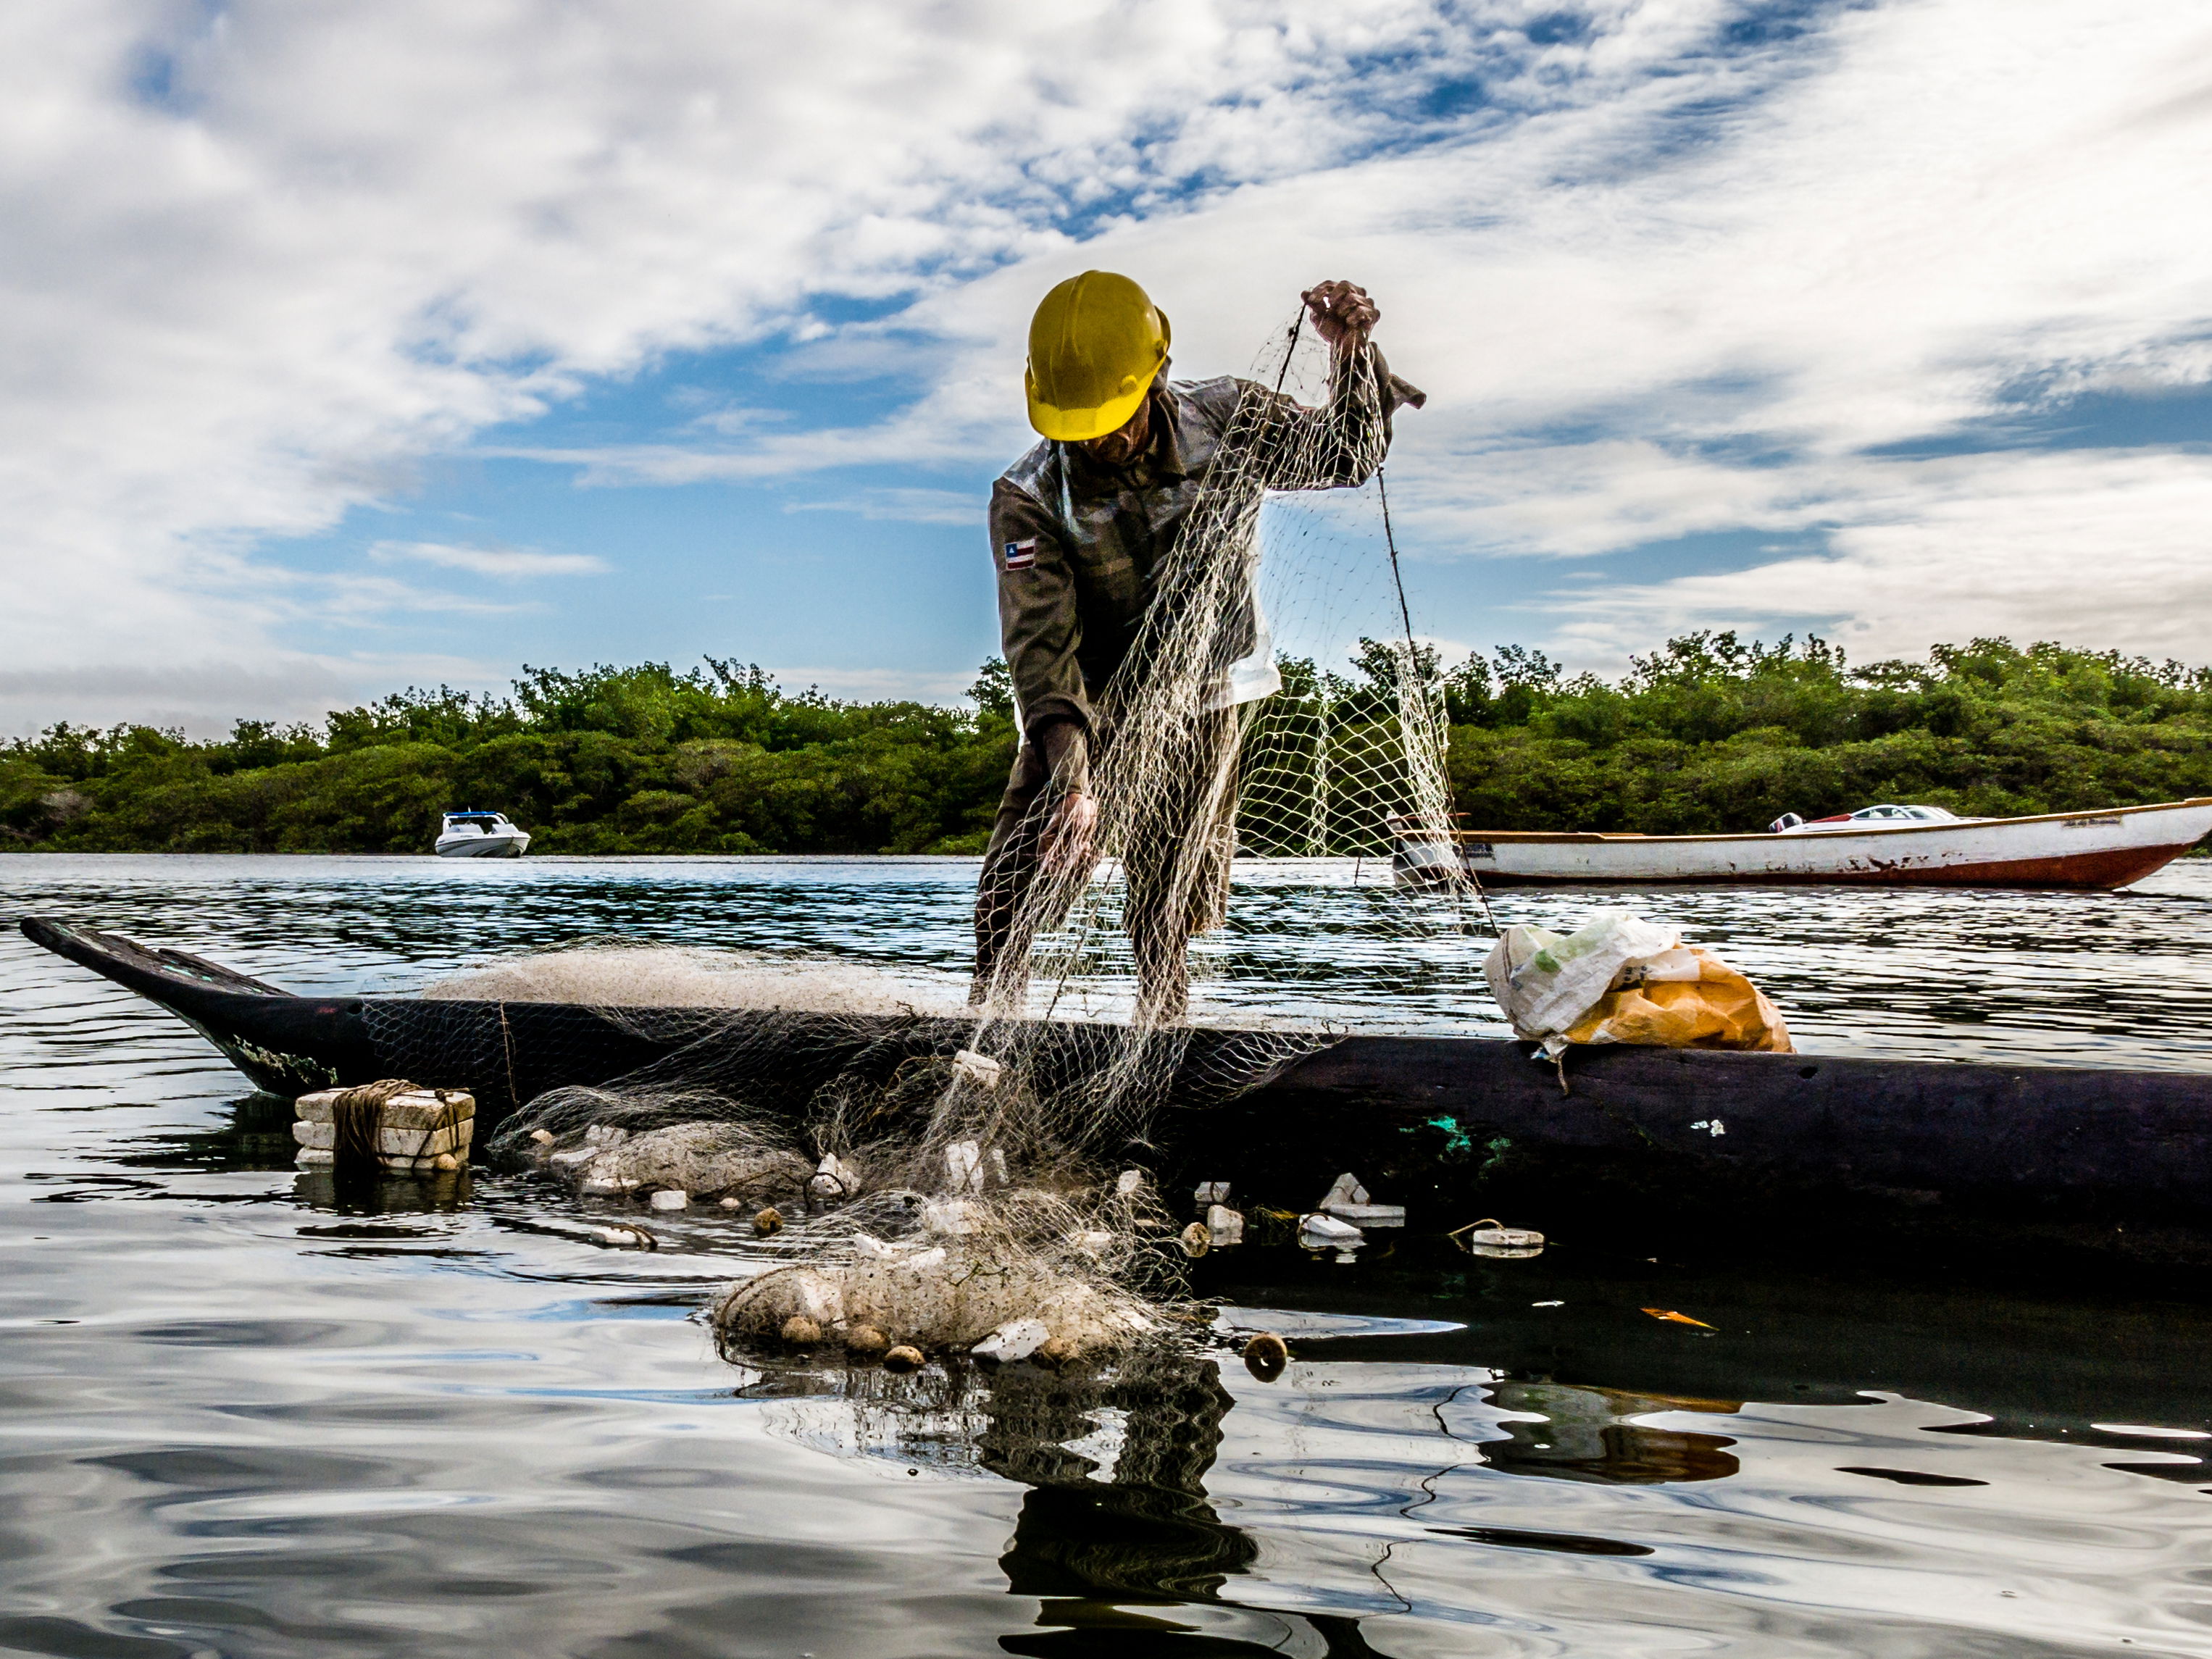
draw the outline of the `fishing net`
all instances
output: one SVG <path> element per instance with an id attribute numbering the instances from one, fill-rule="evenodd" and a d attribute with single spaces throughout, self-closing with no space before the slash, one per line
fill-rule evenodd
<path id="1" fill-rule="evenodd" d="M 714 1322 L 729 1342 L 879 1352 L 907 1347 L 1073 1359 L 1171 1336 L 1188 1249 L 1176 1217 L 1138 1167 L 1162 1109 L 1214 1102 L 1257 1085 L 1359 1019 L 1309 987 L 1311 938 L 1329 935 L 1336 960 L 1368 968 L 1371 1014 L 1411 973 L 1475 975 L 1468 883 L 1402 891 L 1391 878 L 1395 842 L 1449 834 L 1442 700 L 1433 656 L 1413 635 L 1376 474 L 1387 443 L 1390 388 L 1376 358 L 1331 356 L 1291 327 L 1245 385 L 1125 665 L 1097 700 L 1088 837 L 1054 832 L 1061 797 L 1047 789 L 1025 829 L 1038 852 L 1010 903 L 1012 925 L 972 1008 L 958 1007 L 946 988 L 844 964 L 709 951 L 636 951 L 609 945 L 523 959 L 441 985 L 411 1011 L 387 1005 L 380 1042 L 497 1044 L 515 1109 L 488 1145 L 494 1158 L 566 1180 L 579 1194 L 619 1201 L 713 1200 L 750 1216 L 775 1265 L 719 1302 Z M 536 1045 L 590 1041 L 613 1058 L 532 1090 Z"/>
<path id="2" fill-rule="evenodd" d="M 428 1000 L 620 1007 L 719 1008 L 875 1015 L 959 1012 L 964 999 L 958 981 L 919 974 L 899 975 L 877 966 L 841 959 L 653 944 L 615 938 L 575 941 L 562 947 L 496 962 L 438 981 L 421 993 Z"/>
<path id="3" fill-rule="evenodd" d="M 1299 948 L 1319 925 L 1365 959 L 1378 992 L 1403 981 L 1387 960 L 1418 960 L 1464 976 L 1473 885 L 1462 877 L 1416 895 L 1393 882 L 1392 854 L 1400 839 L 1437 842 L 1450 833 L 1443 702 L 1434 650 L 1418 641 L 1402 590 L 1379 467 L 1388 440 L 1389 389 L 1373 358 L 1352 358 L 1332 372 L 1328 351 L 1295 326 L 1256 366 L 1164 570 L 1136 644 L 1102 698 L 1094 779 L 1097 859 L 1048 866 L 1025 896 L 989 1001 L 1000 1016 L 1073 1011 L 1151 1030 L 1178 1018 L 1188 972 L 1194 1017 L 1204 1024 L 1322 1029 L 1343 1018 L 1329 1000 L 1300 996 L 1316 964 Z M 1269 659 L 1279 687 L 1272 695 L 1232 703 L 1256 663 Z"/>

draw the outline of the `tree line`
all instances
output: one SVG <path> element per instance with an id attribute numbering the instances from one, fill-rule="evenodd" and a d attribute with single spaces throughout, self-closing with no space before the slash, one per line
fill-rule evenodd
<path id="1" fill-rule="evenodd" d="M 982 848 L 1017 741 L 1005 665 L 987 663 L 963 707 L 846 701 L 783 689 L 757 666 L 712 659 L 686 672 L 660 663 L 571 672 L 527 667 L 507 696 L 413 689 L 303 725 L 240 720 L 227 738 L 206 742 L 141 724 L 94 729 L 61 724 L 0 748 L 0 848 L 58 851 L 422 852 L 444 811 L 468 807 L 503 811 L 533 833 L 533 851 L 570 853 L 973 853 Z M 1707 630 L 1677 637 L 1616 679 L 1567 675 L 1543 653 L 1508 645 L 1449 667 L 1429 655 L 1421 665 L 1441 685 L 1454 805 L 1471 827 L 1692 833 L 1756 830 L 1785 811 L 1813 817 L 1882 800 L 1927 802 L 1972 815 L 2008 816 L 2212 794 L 2212 670 L 2106 652 L 1989 639 L 1856 668 L 1818 638 L 1769 644 Z M 1368 641 L 1340 669 L 1285 659 L 1284 694 L 1325 713 L 1333 732 L 1353 732 L 1395 707 L 1395 657 Z"/>

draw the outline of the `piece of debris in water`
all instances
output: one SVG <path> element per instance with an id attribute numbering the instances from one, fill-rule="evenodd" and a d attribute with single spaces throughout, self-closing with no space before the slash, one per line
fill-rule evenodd
<path id="1" fill-rule="evenodd" d="M 1348 1171 L 1340 1176 L 1316 1207 L 1319 1211 L 1364 1230 L 1405 1226 L 1405 1211 L 1402 1206 L 1375 1204 L 1366 1188 Z"/>
<path id="2" fill-rule="evenodd" d="M 1486 1218 L 1454 1231 L 1446 1236 L 1471 1255 L 1499 1259 L 1529 1258 L 1541 1253 L 1546 1245 L 1546 1236 L 1539 1231 L 1507 1227 L 1495 1218 Z"/>
<path id="3" fill-rule="evenodd" d="M 829 1205 L 840 1204 L 859 1194 L 861 1184 L 860 1175 L 832 1152 L 824 1156 L 820 1161 L 817 1172 L 806 1183 L 811 1200 Z"/>
<path id="4" fill-rule="evenodd" d="M 1042 1321 L 1031 1317 L 1011 1321 L 997 1328 L 972 1347 L 969 1352 L 976 1358 L 998 1363 L 1013 1363 L 1030 1357 L 1049 1340 L 1052 1333 Z"/>
<path id="5" fill-rule="evenodd" d="M 1194 1259 L 1204 1256 L 1212 1246 L 1212 1234 L 1204 1222 L 1193 1222 L 1184 1228 L 1179 1237 L 1178 1242 L 1186 1256 Z"/>
<path id="6" fill-rule="evenodd" d="M 1648 1316 L 1662 1322 L 1683 1324 L 1705 1329 L 1715 1328 L 1706 1322 L 1675 1310 L 1656 1308 L 1645 1308 L 1640 1310 Z"/>
<path id="7" fill-rule="evenodd" d="M 1204 1223 L 1210 1236 L 1212 1249 L 1224 1249 L 1237 1246 L 1243 1242 L 1244 1221 L 1242 1212 L 1218 1202 L 1209 1206 Z"/>
<path id="8" fill-rule="evenodd" d="M 984 1219 L 985 1211 L 980 1204 L 966 1198 L 932 1200 L 924 1206 L 921 1213 L 921 1223 L 927 1231 L 955 1237 L 966 1237 L 975 1232 Z"/>
<path id="9" fill-rule="evenodd" d="M 1308 1249 L 1354 1249 L 1364 1242 L 1364 1235 L 1359 1228 L 1326 1213 L 1317 1212 L 1301 1217 L 1298 1223 L 1299 1243 Z"/>
<path id="10" fill-rule="evenodd" d="M 1328 1212 L 1334 1218 L 1365 1230 L 1401 1228 L 1406 1224 L 1406 1211 L 1402 1206 L 1368 1203 L 1364 1204 L 1343 1204 L 1329 1206 Z"/>
<path id="11" fill-rule="evenodd" d="M 1231 1183 L 1227 1181 L 1199 1182 L 1194 1192 L 1194 1202 L 1202 1206 L 1225 1204 L 1230 1195 Z"/>
<path id="12" fill-rule="evenodd" d="M 1366 1238 L 1358 1228 L 1321 1212 L 1299 1217 L 1297 1241 L 1300 1247 L 1312 1252 L 1335 1251 L 1334 1260 L 1342 1266 L 1353 1263 Z"/>
<path id="13" fill-rule="evenodd" d="M 1316 1206 L 1316 1210 L 1326 1212 L 1339 1204 L 1367 1204 L 1370 1200 L 1370 1194 L 1352 1173 L 1346 1172 L 1340 1175 Z"/>
<path id="14" fill-rule="evenodd" d="M 474 1128 L 475 1101 L 466 1091 L 419 1087 L 407 1080 L 392 1079 L 351 1087 L 320 1090 L 301 1096 L 295 1103 L 296 1119 L 292 1127 L 298 1167 L 335 1169 L 353 1164 L 395 1173 L 457 1170 L 469 1157 Z"/>
<path id="15" fill-rule="evenodd" d="M 738 1124 L 693 1120 L 635 1132 L 598 1123 L 584 1130 L 582 1143 L 544 1151 L 541 1168 L 573 1183 L 586 1196 L 647 1195 L 661 1209 L 682 1207 L 671 1199 L 653 1197 L 658 1193 L 678 1193 L 702 1201 L 718 1195 L 732 1207 L 751 1208 L 797 1197 L 811 1171 L 806 1161 Z M 532 1142 L 532 1149 L 544 1150 L 547 1143 Z"/>
<path id="16" fill-rule="evenodd" d="M 1255 1376 L 1264 1382 L 1273 1382 L 1281 1376 L 1288 1364 L 1289 1353 L 1286 1343 L 1281 1336 L 1272 1333 L 1260 1333 L 1251 1336 L 1242 1352 L 1246 1369 Z"/>
<path id="17" fill-rule="evenodd" d="M 1042 1258 L 957 1239 L 920 1249 L 856 1234 L 851 1259 L 774 1268 L 732 1287 L 713 1310 L 715 1328 L 729 1340 L 775 1340 L 787 1320 L 801 1315 L 820 1325 L 826 1340 L 850 1346 L 859 1333 L 894 1334 L 900 1343 L 925 1352 L 967 1352 L 1025 1321 L 1042 1326 L 1038 1346 L 1078 1356 L 1112 1352 L 1159 1329 L 1159 1318 L 1138 1297 L 1085 1273 L 1066 1272 Z"/>
<path id="18" fill-rule="evenodd" d="M 957 1076 L 985 1090 L 996 1090 L 1001 1079 L 1004 1067 L 1000 1061 L 970 1049 L 963 1049 L 956 1052 L 952 1069 Z"/>
<path id="19" fill-rule="evenodd" d="M 1003 1186 L 1006 1181 L 1006 1164 L 1003 1152 L 994 1147 L 987 1157 L 981 1145 L 973 1139 L 952 1142 L 946 1149 L 945 1160 L 952 1191 L 981 1194 L 985 1188 L 987 1170 Z"/>

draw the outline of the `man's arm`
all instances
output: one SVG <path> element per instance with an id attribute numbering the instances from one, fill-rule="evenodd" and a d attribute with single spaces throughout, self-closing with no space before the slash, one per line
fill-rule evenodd
<path id="1" fill-rule="evenodd" d="M 989 518 L 997 574 L 1003 650 L 1013 683 L 1025 742 L 1042 751 L 1058 795 L 1044 832 L 1043 868 L 1053 878 L 1087 869 L 1097 808 L 1089 792 L 1088 760 L 1092 714 L 1076 655 L 1082 636 L 1073 570 L 1048 516 L 1033 498 L 1002 480 L 994 489 Z"/>
<path id="2" fill-rule="evenodd" d="M 1306 489 L 1358 486 L 1379 469 L 1391 441 L 1392 417 L 1398 407 L 1425 405 L 1426 394 L 1394 374 L 1370 337 L 1381 313 L 1365 290 L 1346 282 L 1327 282 L 1302 295 L 1313 330 L 1331 349 L 1329 398 L 1324 409 L 1310 409 L 1283 395 L 1260 391 L 1271 403 L 1267 428 L 1269 450 L 1266 482 L 1271 489 Z"/>
<path id="3" fill-rule="evenodd" d="M 1092 724 L 1092 714 L 1077 657 L 1081 629 L 1073 571 L 1049 516 L 1034 497 L 1003 479 L 994 488 L 989 514 L 1004 657 L 1008 664 L 1025 740 L 1042 744 L 1044 727 L 1064 722 L 1087 734 Z"/>

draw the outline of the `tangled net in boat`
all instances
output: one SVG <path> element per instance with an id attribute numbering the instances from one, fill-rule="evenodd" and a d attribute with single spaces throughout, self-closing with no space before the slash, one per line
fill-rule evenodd
<path id="1" fill-rule="evenodd" d="M 1113 1353 L 1178 1328 L 1164 1311 L 1177 1299 L 1187 1246 L 1153 1182 L 1139 1170 L 1108 1168 L 1077 1118 L 1065 1135 L 993 1131 L 979 1114 L 969 1139 L 944 1134 L 946 1097 L 975 1091 L 997 1099 L 1000 1121 L 1014 1127 L 1052 1121 L 1048 1109 L 1012 1097 L 1040 1085 L 1059 1101 L 1095 1098 L 1126 1059 L 1122 1030 L 1060 1021 L 1026 1073 L 993 1073 L 975 1049 L 977 1018 L 599 1008 L 599 1018 L 666 1036 L 674 1021 L 689 1039 L 665 1058 L 599 1086 L 551 1090 L 508 1117 L 487 1146 L 494 1160 L 559 1179 L 583 1200 L 711 1205 L 758 1229 L 773 1265 L 716 1303 L 715 1325 L 737 1348 L 842 1349 L 859 1358 L 985 1349 L 988 1358 L 1060 1361 Z M 1224 1093 L 1252 1078 L 1276 1046 L 1249 1033 L 1155 1032 L 1156 1064 L 1140 1068 L 1161 1097 L 1194 1089 Z"/>
<path id="2" fill-rule="evenodd" d="M 872 1355 L 971 1350 L 995 1358 L 1095 1358 L 1172 1334 L 1187 1257 L 1172 1216 L 1136 1169 L 1161 1108 L 1231 1096 L 1329 1040 L 1343 1010 L 1298 1000 L 1299 939 L 1325 928 L 1370 980 L 1375 1005 L 1443 974 L 1474 986 L 1465 893 L 1399 894 L 1389 883 L 1395 832 L 1446 827 L 1441 685 L 1393 580 L 1395 560 L 1374 500 L 1338 487 L 1373 475 L 1387 443 L 1389 390 L 1370 357 L 1334 367 L 1293 327 L 1242 392 L 1214 466 L 1156 580 L 1156 599 L 1124 668 L 1099 697 L 1091 792 L 1099 807 L 1091 856 L 1047 866 L 1016 901 L 1010 943 L 975 1009 L 949 1006 L 944 984 L 808 961 L 598 946 L 501 963 L 436 988 L 433 998 L 588 1002 L 599 1025 L 653 1057 L 595 1087 L 556 1089 L 518 1109 L 488 1145 L 494 1158 L 567 1179 L 580 1194 L 618 1200 L 678 1193 L 750 1212 L 775 1265 L 718 1300 L 714 1318 L 728 1344 Z M 1182 1024 L 1180 995 L 1161 993 L 1164 933 L 1182 963 L 1183 922 L 1194 922 L 1194 1024 Z M 1239 704 L 1237 685 L 1280 665 L 1280 690 Z M 1316 664 L 1358 660 L 1361 684 Z M 1255 875 L 1225 880 L 1232 849 Z"/>
<path id="3" fill-rule="evenodd" d="M 506 958 L 441 979 L 424 988 L 420 995 L 431 1000 L 555 1003 L 611 1007 L 726 1008 L 851 1014 L 958 1013 L 963 1006 L 964 986 L 949 976 L 895 973 L 884 968 L 847 960 L 607 939 L 580 941 L 558 948 Z"/>

